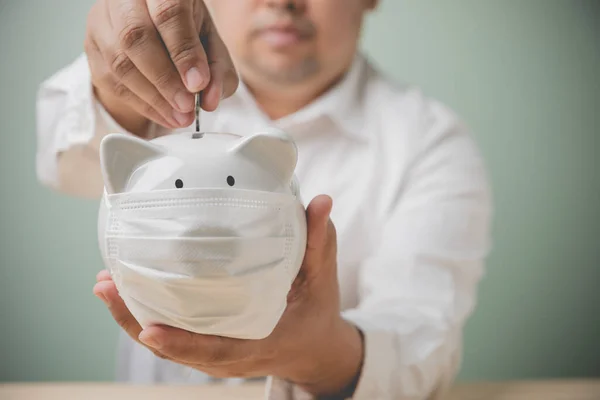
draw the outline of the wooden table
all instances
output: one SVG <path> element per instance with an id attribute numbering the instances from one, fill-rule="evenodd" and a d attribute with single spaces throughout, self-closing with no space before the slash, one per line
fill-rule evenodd
<path id="1" fill-rule="evenodd" d="M 158 400 L 264 400 L 264 386 L 261 382 L 234 386 L 207 385 L 203 386 L 130 386 L 108 383 L 10 383 L 0 385 L 0 400 L 7 400 L 72 400 L 123 400 L 127 399 Z M 600 400 L 600 380 L 566 380 L 564 381 L 531 381 L 457 384 L 446 400 Z"/>

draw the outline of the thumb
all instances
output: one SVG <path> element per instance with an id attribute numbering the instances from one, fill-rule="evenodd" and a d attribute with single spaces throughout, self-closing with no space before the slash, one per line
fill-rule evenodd
<path id="1" fill-rule="evenodd" d="M 331 246 L 330 229 L 330 215 L 332 208 L 332 199 L 326 195 L 319 195 L 313 199 L 307 208 L 307 242 L 303 265 L 302 269 L 307 278 L 310 278 L 319 271 L 327 252 Z"/>
<path id="2" fill-rule="evenodd" d="M 307 208 L 307 252 L 315 252 L 323 249 L 327 241 L 327 236 L 328 224 L 332 206 L 332 199 L 326 195 L 319 195 L 312 200 Z"/>
<path id="3" fill-rule="evenodd" d="M 302 265 L 297 275 L 292 284 L 292 287 L 288 295 L 288 302 L 292 303 L 302 296 L 309 282 L 313 281 L 315 277 L 319 274 L 329 242 L 328 237 L 330 225 L 330 214 L 332 207 L 332 199 L 326 195 L 319 195 L 312 200 L 308 206 L 306 211 L 307 225 L 307 238 L 306 249 Z"/>

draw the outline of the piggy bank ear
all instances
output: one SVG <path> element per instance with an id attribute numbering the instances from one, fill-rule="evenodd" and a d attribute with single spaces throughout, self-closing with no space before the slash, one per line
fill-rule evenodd
<path id="1" fill-rule="evenodd" d="M 290 183 L 297 163 L 298 153 L 296 145 L 290 136 L 286 133 L 278 129 L 268 129 L 270 130 L 250 135 L 241 139 L 234 147 L 230 149 L 230 152 L 237 153 L 245 157 L 258 163 L 268 170 L 276 174 L 285 182 Z"/>
<path id="2" fill-rule="evenodd" d="M 146 163 L 152 159 L 163 155 L 163 149 L 157 145 L 132 135 L 120 134 L 109 134 L 102 139 L 100 146 L 100 158 L 101 170 L 107 192 L 110 194 L 123 192 L 132 173 L 140 166 Z"/>

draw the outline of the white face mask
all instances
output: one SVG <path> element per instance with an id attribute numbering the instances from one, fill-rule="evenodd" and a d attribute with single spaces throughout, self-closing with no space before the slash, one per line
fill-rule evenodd
<path id="1" fill-rule="evenodd" d="M 103 257 L 123 300 L 143 328 L 153 324 L 163 324 L 198 333 L 248 339 L 259 339 L 268 336 L 275 327 L 286 307 L 287 294 L 303 260 L 306 243 L 306 223 L 304 206 L 293 190 L 271 191 L 218 187 L 162 188 L 158 190 L 128 191 L 126 186 L 116 191 L 112 186 L 113 193 L 106 192 L 100 209 L 99 222 L 100 247 Z M 128 140 L 129 145 L 139 139 L 119 138 L 110 140 Z M 107 144 L 104 148 L 107 153 L 112 144 Z M 137 188 L 142 180 L 136 179 Z"/>

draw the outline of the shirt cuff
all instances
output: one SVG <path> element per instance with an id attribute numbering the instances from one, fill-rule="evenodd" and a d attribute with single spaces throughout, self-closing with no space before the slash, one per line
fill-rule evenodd
<path id="1" fill-rule="evenodd" d="M 367 400 L 390 399 L 388 379 L 400 379 L 399 376 L 392 376 L 391 372 L 397 369 L 397 360 L 394 359 L 395 354 L 389 354 L 394 347 L 394 338 L 393 334 L 384 332 L 363 330 L 364 338 L 364 352 L 363 363 L 361 372 L 354 395 L 352 397 L 353 400 Z"/>
<path id="2" fill-rule="evenodd" d="M 316 400 L 320 398 L 305 391 L 298 386 L 288 381 L 280 379 L 276 377 L 268 377 L 266 389 L 267 391 L 267 400 Z M 323 398 L 331 399 L 334 398 L 337 400 L 356 399 L 375 399 L 369 396 L 370 392 L 367 385 L 362 385 L 366 388 L 363 397 L 357 397 L 358 384 L 365 381 L 364 375 L 365 377 L 364 369 L 366 365 L 366 347 L 367 345 L 365 332 L 357 326 L 360 331 L 361 338 L 365 351 L 365 355 L 361 364 L 359 375 L 354 377 L 351 384 L 357 388 L 354 391 L 354 395 L 349 397 L 343 397 L 327 396 Z M 376 360 L 371 360 L 371 364 L 375 364 Z M 370 374 L 376 374 L 376 372 L 370 371 Z"/>
<path id="3" fill-rule="evenodd" d="M 396 332 L 383 329 L 370 329 L 356 325 L 364 334 L 364 353 L 362 366 L 354 394 L 346 399 L 357 400 L 425 399 L 432 400 L 441 400 L 448 390 L 453 382 L 453 375 L 447 372 L 455 371 L 460 358 L 457 353 L 449 360 L 450 364 L 445 373 L 440 373 L 438 377 L 434 377 L 430 372 L 418 371 L 419 367 L 414 366 L 412 372 L 402 368 L 399 359 L 398 340 Z M 266 400 L 318 400 L 318 397 L 313 396 L 291 382 L 274 377 L 268 377 L 266 388 Z M 425 380 L 432 380 L 431 390 L 424 390 L 428 385 Z M 417 374 L 425 374 L 422 381 L 418 381 Z M 427 369 L 425 365 L 420 368 Z"/>

